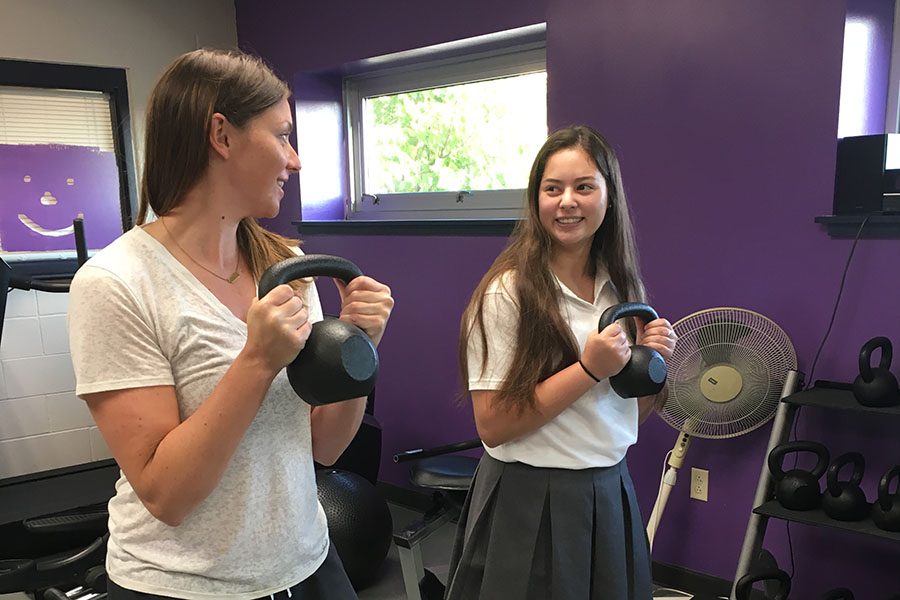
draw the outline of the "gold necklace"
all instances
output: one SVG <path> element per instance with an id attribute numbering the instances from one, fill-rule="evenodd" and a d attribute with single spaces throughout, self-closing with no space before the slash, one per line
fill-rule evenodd
<path id="1" fill-rule="evenodd" d="M 240 275 L 239 271 L 240 261 L 240 253 L 238 256 L 234 271 L 233 271 L 229 277 L 223 277 L 206 267 L 194 259 L 179 243 L 169 230 L 162 216 L 159 219 L 170 238 L 184 255 L 188 257 L 193 263 L 217 278 L 231 285 Z"/>

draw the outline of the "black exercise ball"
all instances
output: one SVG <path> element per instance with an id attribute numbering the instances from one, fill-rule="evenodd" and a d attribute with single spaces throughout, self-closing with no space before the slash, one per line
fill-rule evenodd
<path id="1" fill-rule="evenodd" d="M 325 468 L 316 471 L 318 497 L 326 515 L 330 538 L 355 589 L 360 590 L 372 582 L 390 549 L 393 529 L 392 518 L 387 504 L 373 485 L 361 476 L 347 471 Z"/>

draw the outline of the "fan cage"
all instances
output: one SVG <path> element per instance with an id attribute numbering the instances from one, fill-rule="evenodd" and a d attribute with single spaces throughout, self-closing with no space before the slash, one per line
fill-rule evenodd
<path id="1" fill-rule="evenodd" d="M 696 437 L 718 439 L 742 435 L 765 424 L 775 413 L 788 371 L 797 369 L 796 353 L 788 336 L 775 322 L 756 312 L 740 308 L 727 307 L 707 309 L 687 316 L 672 325 L 679 339 L 668 363 L 668 397 L 660 415 L 670 426 Z M 715 402 L 706 398 L 700 388 L 701 379 L 708 369 L 720 365 L 731 367 L 741 376 L 743 386 L 731 401 Z"/>

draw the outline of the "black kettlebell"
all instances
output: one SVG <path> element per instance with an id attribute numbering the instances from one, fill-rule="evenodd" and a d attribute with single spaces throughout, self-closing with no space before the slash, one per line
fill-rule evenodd
<path id="1" fill-rule="evenodd" d="M 897 405 L 900 401 L 900 390 L 897 379 L 889 370 L 892 360 L 892 345 L 888 337 L 879 336 L 871 339 L 864 344 L 860 351 L 859 358 L 859 375 L 853 383 L 853 392 L 855 397 L 860 404 L 871 407 L 883 407 Z M 878 367 L 871 367 L 871 353 L 878 348 L 882 349 Z"/>
<path id="2" fill-rule="evenodd" d="M 827 485 L 822 497 L 822 508 L 827 515 L 834 519 L 842 521 L 858 521 L 867 517 L 871 508 L 860 486 L 865 467 L 865 459 L 860 453 L 850 452 L 837 457 L 827 471 L 826 478 Z M 838 473 L 845 465 L 850 463 L 854 464 L 849 481 L 838 481 Z"/>
<path id="3" fill-rule="evenodd" d="M 777 568 L 767 570 L 748 573 L 739 579 L 735 587 L 735 596 L 736 600 L 751 600 L 752 587 L 755 583 L 767 581 L 773 581 L 777 582 L 779 588 L 771 598 L 771 600 L 787 600 L 791 587 L 791 580 L 787 573 Z"/>
<path id="4" fill-rule="evenodd" d="M 775 497 L 784 508 L 801 511 L 814 509 L 818 507 L 821 499 L 821 493 L 818 480 L 824 474 L 829 462 L 830 457 L 827 448 L 821 444 L 811 441 L 793 441 L 776 446 L 770 453 L 768 457 L 768 466 L 776 482 L 775 491 Z M 783 459 L 786 453 L 808 451 L 817 455 L 818 461 L 812 472 L 801 469 L 793 469 L 787 472 L 783 471 Z"/>
<path id="5" fill-rule="evenodd" d="M 287 368 L 288 378 L 296 393 L 306 402 L 315 406 L 369 395 L 374 388 L 379 364 L 378 354 L 372 341 L 363 330 L 350 323 L 331 317 L 327 317 L 312 326 L 312 330 L 304 348 Z M 336 277 L 346 283 L 363 274 L 356 265 L 346 259 L 325 255 L 304 255 L 284 260 L 269 267 L 259 280 L 258 295 L 260 299 L 277 286 L 298 279 L 316 276 Z"/>
<path id="6" fill-rule="evenodd" d="M 878 499 L 873 505 L 871 513 L 872 520 L 878 528 L 887 531 L 900 532 L 900 465 L 897 465 L 884 474 L 880 481 L 878 489 Z M 888 490 L 890 484 L 893 479 L 898 479 L 897 491 L 891 495 Z"/>
<path id="7" fill-rule="evenodd" d="M 654 395 L 660 392 L 664 386 L 667 375 L 667 366 L 661 355 L 655 350 L 647 346 L 633 345 L 631 349 L 632 354 L 630 360 L 620 372 L 609 379 L 612 389 L 620 396 L 624 398 L 638 397 Z M 645 324 L 658 318 L 656 311 L 645 303 L 622 303 L 610 307 L 603 312 L 599 320 L 598 331 L 601 331 L 619 319 L 629 317 L 639 317 Z"/>

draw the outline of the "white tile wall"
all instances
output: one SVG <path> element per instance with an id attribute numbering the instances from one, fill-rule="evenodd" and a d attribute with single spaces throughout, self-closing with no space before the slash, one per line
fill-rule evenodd
<path id="1" fill-rule="evenodd" d="M 0 400 L 0 440 L 9 440 L 46 433 L 50 431 L 46 399 L 43 395 L 28 398 Z"/>
<path id="2" fill-rule="evenodd" d="M 13 290 L 8 293 L 6 312 L 6 318 L 37 316 L 37 311 L 36 292 L 30 291 Z"/>
<path id="3" fill-rule="evenodd" d="M 36 292 L 38 314 L 43 315 L 66 314 L 68 309 L 69 299 L 69 294 L 41 292 Z"/>
<path id="4" fill-rule="evenodd" d="M 41 335 L 43 346 L 43 354 L 67 354 L 70 352 L 66 321 L 66 314 L 59 315 L 43 316 L 39 317 Z"/>
<path id="5" fill-rule="evenodd" d="M 41 339 L 40 323 L 37 317 L 24 317 L 20 318 L 8 318 L 4 323 L 2 343 L 0 341 L 0 360 L 34 357 L 38 357 L 44 355 Z"/>
<path id="6" fill-rule="evenodd" d="M 94 423 L 86 406 L 74 393 L 75 383 L 69 350 L 66 322 L 68 295 L 13 290 L 9 295 L 0 351 L 0 479 L 103 459 L 111 458 L 111 454 Z"/>
<path id="7" fill-rule="evenodd" d="M 69 431 L 52 433 L 4 441 L 0 441 L 0 478 L 16 476 L 56 468 L 86 463 L 92 461 L 90 429 L 80 429 Z"/>
<path id="8" fill-rule="evenodd" d="M 29 358 L 2 360 L 8 398 L 17 398 L 70 391 L 75 389 L 74 371 L 69 354 L 61 355 L 47 355 Z"/>
<path id="9" fill-rule="evenodd" d="M 93 427 L 95 424 L 85 402 L 75 396 L 74 391 L 57 394 L 46 395 L 46 404 L 50 431 L 61 431 L 80 428 Z"/>

